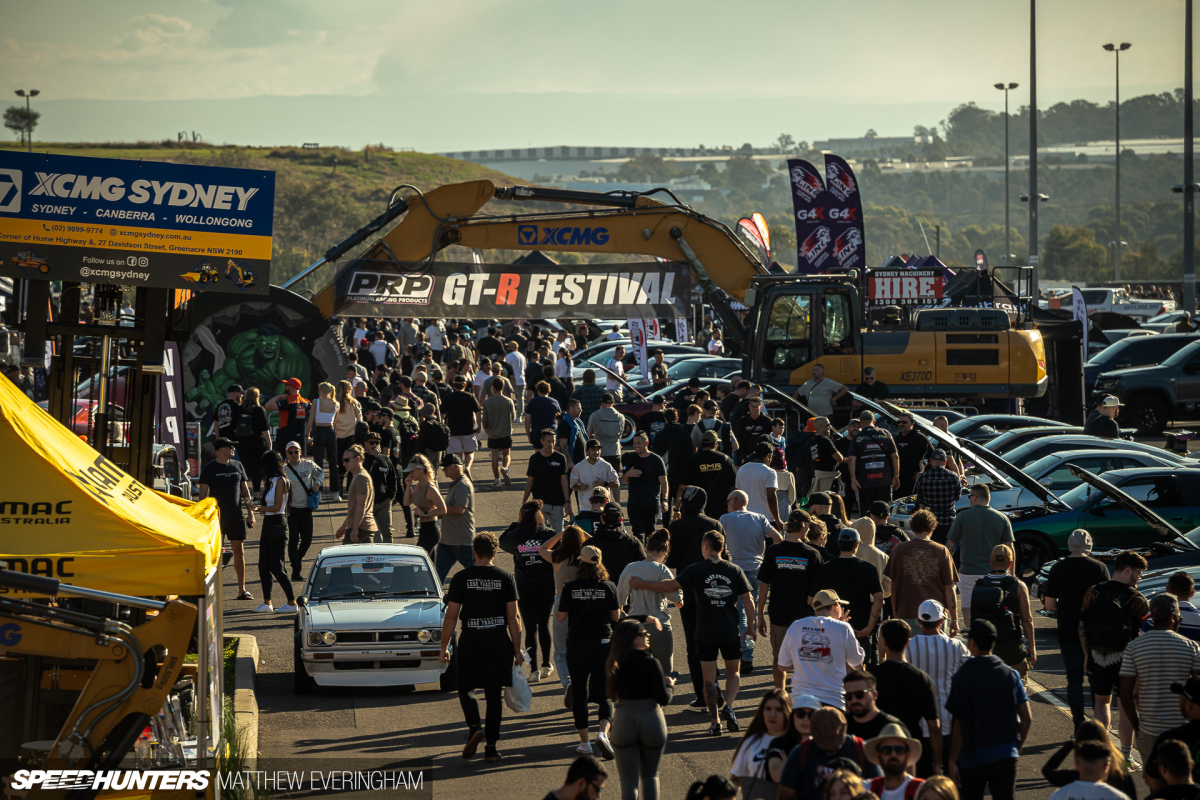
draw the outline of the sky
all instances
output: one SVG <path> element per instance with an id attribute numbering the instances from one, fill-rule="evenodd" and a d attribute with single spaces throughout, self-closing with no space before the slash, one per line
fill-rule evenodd
<path id="1" fill-rule="evenodd" d="M 177 131 L 197 131 L 209 142 L 268 145 L 314 142 L 359 147 L 368 142 L 433 152 L 525 146 L 582 145 L 667 147 L 769 144 L 783 131 L 803 140 L 862 135 L 870 127 L 883 136 L 911 134 L 914 125 L 936 125 L 963 101 L 1001 110 L 1004 96 L 992 84 L 1002 81 L 1021 84 L 1009 97 L 1014 108 L 1029 103 L 1029 4 L 1002 0 L 860 0 L 854 2 L 697 0 L 610 0 L 604 3 L 571 3 L 559 0 L 244 0 L 42 0 L 0 4 L 0 69 L 11 90 L 37 88 L 36 107 L 43 113 L 36 141 L 129 141 L 174 138 Z M 1038 4 L 1038 106 L 1081 98 L 1104 103 L 1113 97 L 1113 55 L 1101 49 L 1103 42 L 1132 42 L 1120 61 L 1123 98 L 1182 86 L 1184 0 L 1042 0 Z"/>

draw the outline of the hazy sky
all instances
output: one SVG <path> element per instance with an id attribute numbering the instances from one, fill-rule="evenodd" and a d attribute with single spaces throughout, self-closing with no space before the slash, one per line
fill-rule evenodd
<path id="1" fill-rule="evenodd" d="M 859 135 L 872 126 L 882 135 L 909 135 L 914 124 L 936 124 L 960 101 L 1002 108 L 996 81 L 1017 81 L 1013 106 L 1028 102 L 1028 4 L 1009 0 L 856 0 L 852 2 L 673 0 L 576 3 L 559 0 L 153 0 L 42 0 L 0 4 L 0 70 L 12 88 L 39 88 L 36 106 L 44 112 L 38 140 L 156 139 L 198 129 L 209 141 L 268 144 L 314 141 L 360 146 L 369 140 L 430 151 L 555 144 L 668 146 L 767 143 L 783 130 L 805 139 Z M 1112 97 L 1113 57 L 1099 46 L 1110 41 L 1134 43 L 1122 57 L 1123 97 L 1182 86 L 1183 0 L 1041 0 L 1039 7 L 1039 106 L 1081 97 L 1102 102 Z"/>

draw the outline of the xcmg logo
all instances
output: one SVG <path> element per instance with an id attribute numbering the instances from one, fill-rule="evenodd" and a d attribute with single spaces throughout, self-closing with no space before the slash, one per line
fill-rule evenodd
<path id="1" fill-rule="evenodd" d="M 18 170 L 8 169 L 0 169 L 0 212 L 9 213 L 15 213 L 21 211 L 22 172 Z"/>
<path id="2" fill-rule="evenodd" d="M 603 245 L 608 243 L 610 236 L 609 230 L 605 227 L 551 227 L 532 225 L 519 225 L 517 229 L 518 244 L 524 246 L 558 245 L 565 246 Z"/>
<path id="3" fill-rule="evenodd" d="M 22 631 L 21 626 L 15 623 L 6 623 L 0 626 L 0 646 L 10 647 L 18 645 L 22 638 Z"/>

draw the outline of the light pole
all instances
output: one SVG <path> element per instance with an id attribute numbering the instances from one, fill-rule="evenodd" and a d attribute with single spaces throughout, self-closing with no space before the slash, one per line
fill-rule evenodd
<path id="1" fill-rule="evenodd" d="M 1119 53 L 1131 48 L 1131 43 L 1124 42 L 1119 45 L 1111 43 L 1103 45 L 1104 50 L 1114 53 L 1116 69 L 1115 76 L 1116 99 L 1115 118 L 1115 181 L 1116 231 L 1116 245 L 1114 265 L 1114 280 L 1121 281 L 1121 254 L 1120 189 L 1120 105 L 1119 82 Z"/>
<path id="2" fill-rule="evenodd" d="M 1036 34 L 1036 0 L 1030 0 L 1030 71 L 1029 94 L 1030 133 L 1029 152 L 1029 236 L 1028 234 L 1030 277 L 1030 293 L 1035 299 L 1038 295 L 1039 285 L 1039 264 L 1038 221 L 1037 210 L 1038 206 L 1037 149 L 1037 123 Z"/>
<path id="3" fill-rule="evenodd" d="M 27 136 L 28 152 L 32 153 L 32 124 L 30 99 L 39 95 L 41 91 L 33 89 L 27 91 L 19 89 L 15 93 L 17 96 L 26 98 L 27 110 L 27 130 L 26 132 Z"/>
<path id="4" fill-rule="evenodd" d="M 993 84 L 996 89 L 1004 91 L 1005 103 L 1005 261 L 1006 265 L 1011 265 L 1010 256 L 1010 234 L 1009 199 L 1010 201 L 1009 178 L 1010 160 L 1009 151 L 1009 114 L 1008 95 L 1009 91 L 1018 88 L 1018 84 L 1014 82 Z"/>

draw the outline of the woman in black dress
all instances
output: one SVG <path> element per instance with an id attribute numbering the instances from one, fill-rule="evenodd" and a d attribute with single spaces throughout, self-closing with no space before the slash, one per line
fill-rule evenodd
<path id="1" fill-rule="evenodd" d="M 447 595 L 447 607 L 441 634 L 441 661 L 450 662 L 450 642 L 460 616 L 464 627 L 458 641 L 457 658 L 459 697 L 470 735 L 463 751 L 463 758 L 472 758 L 480 742 L 486 740 L 485 761 L 494 762 L 500 759 L 497 747 L 503 708 L 503 688 L 511 685 L 513 667 L 521 665 L 520 629 L 517 617 L 517 588 L 513 575 L 495 566 L 493 562 L 499 548 L 495 533 L 483 532 L 473 538 L 473 566 L 454 574 Z M 468 692 L 482 688 L 486 702 L 486 724 L 481 728 L 477 701 Z"/>
<path id="2" fill-rule="evenodd" d="M 576 579 L 564 585 L 556 618 L 568 622 L 567 645 L 567 662 L 573 688 L 573 718 L 581 742 L 575 752 L 581 755 L 592 755 L 592 748 L 589 739 L 588 708 L 589 702 L 598 704 L 598 733 L 596 742 L 602 756 L 608 761 L 615 757 L 608 735 L 613 707 L 607 696 L 605 673 L 613 625 L 620 617 L 620 607 L 615 588 L 601 562 L 601 550 L 592 546 L 584 546 L 581 551 Z"/>
<path id="3" fill-rule="evenodd" d="M 552 663 L 550 619 L 555 600 L 555 572 L 552 564 L 538 555 L 541 547 L 556 536 L 555 532 L 546 526 L 541 509 L 542 501 L 532 500 L 522 505 L 519 512 L 519 521 L 502 535 L 500 542 L 502 548 L 513 555 L 516 581 L 520 599 L 518 604 L 525 633 L 525 647 L 529 654 L 531 671 L 529 681 L 536 682 L 550 677 L 554 670 Z M 542 650 L 541 669 L 537 667 L 537 655 L 539 642 Z"/>
<path id="4" fill-rule="evenodd" d="M 243 395 L 241 413 L 244 422 L 240 422 L 237 432 L 238 444 L 238 457 L 246 470 L 255 495 L 258 495 L 262 481 L 262 472 L 261 461 L 263 453 L 271 449 L 268 417 L 261 403 L 261 391 L 256 387 L 251 387 Z"/>

